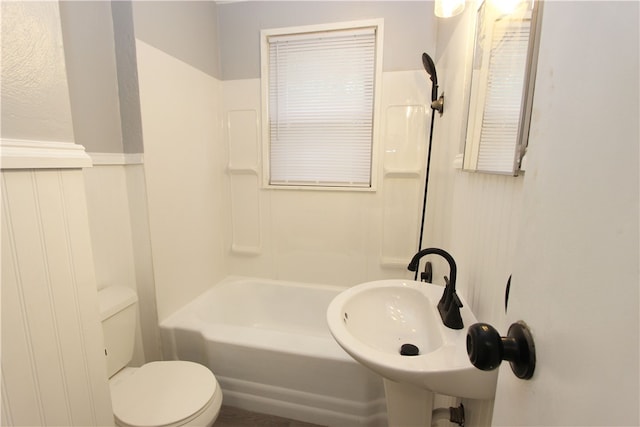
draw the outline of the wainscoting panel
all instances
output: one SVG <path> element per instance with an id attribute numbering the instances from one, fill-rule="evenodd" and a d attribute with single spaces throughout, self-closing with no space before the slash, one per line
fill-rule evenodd
<path id="1" fill-rule="evenodd" d="M 3 420 L 12 425 L 112 425 L 113 421 L 104 361 L 101 327 L 98 319 L 97 294 L 91 251 L 82 173 L 80 169 L 68 170 L 45 170 L 2 171 L 2 389 Z"/>

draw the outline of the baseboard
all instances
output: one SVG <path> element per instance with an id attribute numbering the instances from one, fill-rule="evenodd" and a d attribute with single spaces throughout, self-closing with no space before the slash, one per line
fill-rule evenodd
<path id="1" fill-rule="evenodd" d="M 387 425 L 386 406 L 384 399 L 379 399 L 365 404 L 358 402 L 351 402 L 326 396 L 293 390 L 247 381 L 215 375 L 223 390 L 223 404 L 247 410 L 323 425 L 381 427 Z"/>

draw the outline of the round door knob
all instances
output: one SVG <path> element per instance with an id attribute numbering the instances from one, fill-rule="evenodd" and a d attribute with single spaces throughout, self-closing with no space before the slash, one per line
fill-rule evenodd
<path id="1" fill-rule="evenodd" d="M 468 330 L 466 339 L 467 353 L 472 364 L 479 369 L 489 371 L 498 367 L 503 360 L 508 360 L 514 373 L 520 379 L 530 379 L 534 373 L 536 359 L 533 338 L 525 322 L 519 321 L 511 325 L 508 331 L 507 337 L 502 337 L 491 325 L 484 323 L 477 323 L 470 326 Z"/>

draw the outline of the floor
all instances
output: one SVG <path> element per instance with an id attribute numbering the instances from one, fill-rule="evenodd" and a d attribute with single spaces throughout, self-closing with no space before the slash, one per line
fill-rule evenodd
<path id="1" fill-rule="evenodd" d="M 264 414 L 252 412 L 237 408 L 223 405 L 216 421 L 213 427 L 324 427 L 318 425 L 290 419 Z"/>

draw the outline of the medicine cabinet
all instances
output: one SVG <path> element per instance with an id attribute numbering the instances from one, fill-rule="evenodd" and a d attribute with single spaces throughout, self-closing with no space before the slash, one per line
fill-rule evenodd
<path id="1" fill-rule="evenodd" d="M 527 144 L 534 87 L 541 3 L 533 0 L 485 0 L 480 2 L 476 15 L 475 40 L 470 57 L 470 73 L 468 93 L 468 115 L 463 166 L 463 170 L 518 176 Z"/>

